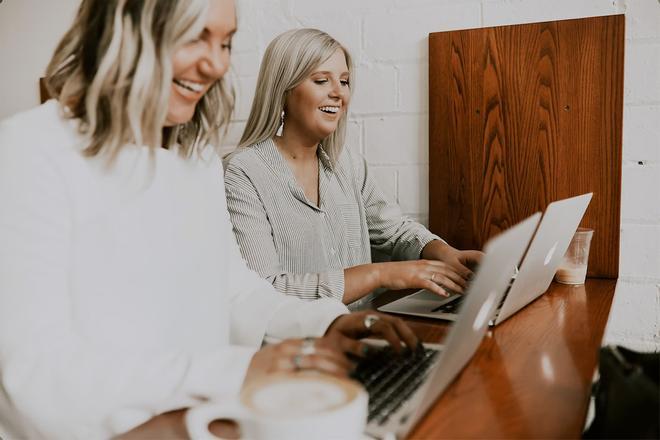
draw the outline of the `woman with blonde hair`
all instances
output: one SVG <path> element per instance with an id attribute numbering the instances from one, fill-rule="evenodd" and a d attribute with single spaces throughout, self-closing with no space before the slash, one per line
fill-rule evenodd
<path id="1" fill-rule="evenodd" d="M 306 299 L 335 298 L 347 304 L 357 300 L 379 287 L 391 289 L 424 288 L 444 296 L 447 289 L 462 292 L 473 266 L 482 257 L 479 251 L 458 251 L 420 225 L 404 217 L 397 206 L 388 202 L 377 186 L 363 158 L 344 146 L 346 123 L 352 88 L 352 62 L 348 50 L 326 33 L 313 29 L 296 29 L 281 34 L 270 43 L 263 57 L 251 111 L 238 149 L 225 159 L 225 182 L 227 202 L 237 240 L 248 265 L 283 293 Z M 391 255 L 396 262 L 371 263 L 371 248 Z"/>
<path id="2" fill-rule="evenodd" d="M 0 438 L 98 438 L 118 435 L 160 413 L 212 398 L 236 396 L 242 385 L 273 372 L 312 368 L 344 376 L 351 365 L 341 351 L 359 354 L 365 347 L 348 338 L 366 335 L 365 322 L 374 323 L 372 315 L 347 313 L 346 307 L 333 301 L 311 303 L 283 297 L 244 265 L 233 235 L 225 202 L 219 156 L 211 146 L 233 110 L 232 96 L 224 84 L 236 22 L 233 0 L 83 0 L 73 24 L 58 46 L 46 73 L 53 100 L 0 122 L 0 393 Z M 382 316 L 371 330 L 386 337 L 398 348 L 402 338 L 412 347 L 417 339 L 401 322 Z M 265 334 L 278 339 L 311 336 L 319 339 L 294 339 L 260 349 Z"/>

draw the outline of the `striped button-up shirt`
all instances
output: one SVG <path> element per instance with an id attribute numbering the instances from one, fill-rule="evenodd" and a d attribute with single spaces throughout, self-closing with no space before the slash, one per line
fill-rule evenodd
<path id="1" fill-rule="evenodd" d="M 332 164 L 324 150 L 319 146 L 319 207 L 309 201 L 290 168 L 271 139 L 252 146 L 236 150 L 225 161 L 225 185 L 228 208 L 236 237 L 242 254 L 249 267 L 271 282 L 280 292 L 306 299 L 333 297 L 341 300 L 344 293 L 344 269 L 371 262 L 371 248 L 389 255 L 396 260 L 418 259 L 424 246 L 433 239 L 440 239 L 421 225 L 403 216 L 398 205 L 389 202 L 377 186 L 363 158 L 344 148 L 336 164 Z"/>

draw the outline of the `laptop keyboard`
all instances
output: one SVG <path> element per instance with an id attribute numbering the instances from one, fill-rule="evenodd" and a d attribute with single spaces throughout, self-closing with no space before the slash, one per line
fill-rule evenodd
<path id="1" fill-rule="evenodd" d="M 399 355 L 394 352 L 391 347 L 387 346 L 382 348 L 372 349 L 367 357 L 360 360 L 352 377 L 365 387 L 369 395 L 368 422 L 374 421 L 380 425 L 384 424 L 389 418 L 414 392 L 424 381 L 427 371 L 438 354 L 438 350 L 422 347 L 414 352 L 406 351 Z"/>

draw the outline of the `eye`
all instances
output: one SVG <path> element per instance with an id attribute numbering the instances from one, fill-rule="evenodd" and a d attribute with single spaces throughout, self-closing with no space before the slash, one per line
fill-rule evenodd
<path id="1" fill-rule="evenodd" d="M 314 83 L 319 84 L 324 84 L 328 82 L 328 80 L 326 79 L 316 79 L 315 78 Z"/>
<path id="2" fill-rule="evenodd" d="M 203 41 L 201 37 L 196 37 L 186 42 L 185 45 L 190 46 L 198 44 Z"/>
<path id="3" fill-rule="evenodd" d="M 342 79 L 344 80 L 340 80 L 340 82 L 343 86 L 348 87 L 350 86 L 350 80 L 346 79 Z"/>
<path id="4" fill-rule="evenodd" d="M 232 40 L 230 40 L 228 41 L 223 43 L 221 46 L 222 49 L 225 50 L 231 51 L 232 47 Z"/>

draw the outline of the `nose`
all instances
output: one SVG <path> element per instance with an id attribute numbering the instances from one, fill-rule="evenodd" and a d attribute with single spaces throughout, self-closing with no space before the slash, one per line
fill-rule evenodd
<path id="1" fill-rule="evenodd" d="M 332 82 L 332 86 L 330 89 L 329 93 L 329 97 L 337 99 L 339 99 L 343 98 L 344 91 L 342 87 L 341 81 L 337 80 L 333 80 Z"/>
<path id="2" fill-rule="evenodd" d="M 209 48 L 207 52 L 201 61 L 200 66 L 201 72 L 210 79 L 216 80 L 222 78 L 229 68 L 230 62 L 229 50 L 221 46 L 214 46 Z"/>

